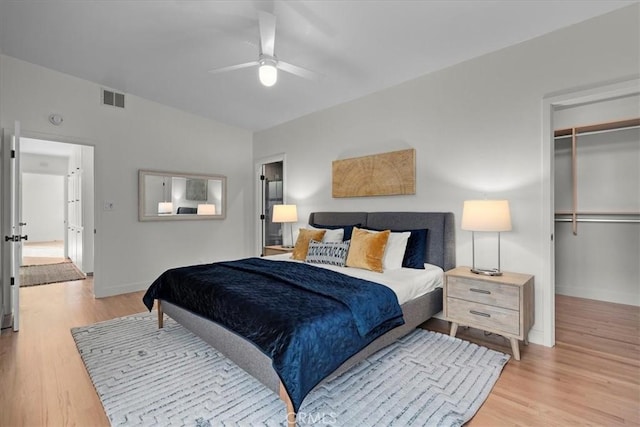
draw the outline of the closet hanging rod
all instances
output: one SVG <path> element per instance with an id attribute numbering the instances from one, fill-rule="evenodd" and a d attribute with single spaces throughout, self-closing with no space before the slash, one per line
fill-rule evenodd
<path id="1" fill-rule="evenodd" d="M 620 127 L 622 128 L 607 129 L 581 132 L 576 135 L 582 136 L 600 134 L 613 132 L 623 130 L 635 129 L 640 128 L 640 125 L 633 125 L 635 126 Z M 571 138 L 573 134 L 562 135 L 554 136 L 554 140 L 564 139 Z"/>
<path id="2" fill-rule="evenodd" d="M 612 130 L 619 130 L 636 127 L 640 126 L 640 118 L 632 118 L 623 120 L 593 124 L 554 130 L 554 137 L 572 136 L 575 128 L 576 135 Z"/>
<path id="3" fill-rule="evenodd" d="M 636 219 L 631 218 L 627 219 L 615 219 L 593 218 L 578 218 L 574 221 L 578 222 L 599 223 L 640 223 L 640 218 Z M 573 222 L 573 218 L 555 218 L 555 222 Z"/>
<path id="4" fill-rule="evenodd" d="M 606 215 L 615 216 L 640 216 L 640 212 L 630 211 L 576 211 L 576 215 L 593 215 L 608 216 Z M 572 215 L 574 211 L 568 210 L 560 210 L 555 212 L 555 215 Z"/>

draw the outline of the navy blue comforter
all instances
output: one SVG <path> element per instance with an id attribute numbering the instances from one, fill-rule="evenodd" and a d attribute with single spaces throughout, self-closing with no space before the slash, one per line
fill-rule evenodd
<path id="1" fill-rule="evenodd" d="M 153 282 L 142 299 L 150 311 L 155 299 L 162 299 L 221 324 L 236 333 L 250 340 L 272 359 L 274 368 L 288 392 L 296 411 L 312 388 L 349 358 L 380 335 L 404 323 L 396 295 L 385 286 L 307 264 L 275 261 L 258 258 L 250 258 L 242 260 L 170 269 Z"/>

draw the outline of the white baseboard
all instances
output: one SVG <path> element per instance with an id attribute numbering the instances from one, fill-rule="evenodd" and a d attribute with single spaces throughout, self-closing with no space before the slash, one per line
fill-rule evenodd
<path id="1" fill-rule="evenodd" d="M 556 283 L 556 294 L 597 300 L 615 303 L 630 305 L 640 306 L 640 293 L 636 292 L 637 293 L 616 292 L 602 288 L 588 288 L 573 286 L 565 286 Z"/>
<path id="2" fill-rule="evenodd" d="M 529 332 L 528 337 L 530 343 L 538 344 L 544 346 L 544 336 L 543 331 L 535 329 L 531 329 Z"/>
<path id="3" fill-rule="evenodd" d="M 96 298 L 101 298 L 113 296 L 123 294 L 145 290 L 149 287 L 153 280 L 149 281 L 141 282 L 134 283 L 124 284 L 116 286 L 111 286 L 105 289 L 96 289 L 94 286 L 94 294 Z"/>

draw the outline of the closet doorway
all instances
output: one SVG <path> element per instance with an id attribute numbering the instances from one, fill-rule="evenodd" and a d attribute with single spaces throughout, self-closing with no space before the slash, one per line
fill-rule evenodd
<path id="1" fill-rule="evenodd" d="M 605 172 L 607 180 L 620 176 L 624 177 L 622 187 L 610 187 L 598 196 L 591 192 L 592 188 L 599 189 L 605 176 L 593 177 L 590 185 L 577 189 L 577 203 L 573 202 L 572 184 L 566 188 L 566 179 L 574 180 L 572 170 L 557 171 L 555 162 L 566 162 L 566 152 L 557 159 L 555 130 L 619 121 L 640 116 L 637 98 L 640 94 L 640 81 L 636 78 L 546 97 L 543 101 L 543 196 L 542 217 L 546 233 L 541 234 L 541 246 L 546 249 L 537 294 L 542 306 L 543 345 L 554 346 L 556 342 L 556 291 L 565 292 L 583 286 L 578 282 L 585 278 L 599 279 L 599 288 L 606 288 L 615 280 L 624 280 L 626 290 L 630 288 L 629 284 L 637 275 L 637 265 L 626 271 L 620 265 L 624 260 L 634 256 L 637 264 L 638 252 L 633 253 L 634 241 L 632 232 L 627 235 L 631 240 L 628 253 L 621 253 L 619 245 L 607 246 L 606 241 L 582 232 L 593 226 L 612 226 L 633 221 L 630 225 L 634 227 L 639 226 L 632 214 L 638 212 L 637 200 L 640 195 L 637 191 L 623 201 L 629 205 L 617 206 L 612 203 L 603 204 L 622 188 L 631 189 L 628 185 L 633 185 L 633 168 L 609 167 L 595 169 L 600 173 Z M 593 250 L 589 256 L 592 261 L 588 264 L 591 274 L 577 266 L 569 267 L 565 264 L 559 264 L 567 257 L 563 249 L 568 243 L 578 247 L 571 257 L 585 258 L 581 251 Z M 581 238 L 590 237 L 590 241 L 580 245 L 575 245 L 576 241 L 567 241 L 568 236 L 562 233 L 567 225 L 573 238 L 573 227 L 577 227 Z M 593 152 L 604 151 L 607 156 L 617 156 L 621 145 L 606 144 L 598 146 Z M 571 203 L 563 206 L 559 200 L 569 188 Z M 603 135 L 617 133 L 617 130 L 601 129 L 591 129 Z M 572 277 L 567 273 L 577 273 L 571 281 L 562 283 L 566 277 Z M 624 105 L 631 107 L 625 112 L 615 110 Z M 598 216 L 585 216 L 587 209 Z M 601 271 L 611 272 L 604 280 Z M 639 293 L 636 280 L 634 296 Z M 557 180 L 565 180 L 564 184 L 555 184 Z M 612 213 L 624 213 L 623 218 L 617 216 Z M 585 178 L 581 184 L 589 183 L 589 178 Z M 583 204 L 594 200 L 599 204 Z M 578 222 L 578 211 L 583 214 Z M 584 173 L 576 171 L 576 177 Z M 612 259 L 616 264 L 606 263 Z M 583 161 L 582 167 L 590 164 Z M 581 148 L 578 142 L 578 156 Z M 574 226 L 574 205 L 576 218 Z M 559 299 L 573 298 L 563 296 Z M 571 222 L 567 223 L 567 214 Z M 594 269 L 599 269 L 598 273 L 594 273 Z"/>
<path id="2" fill-rule="evenodd" d="M 615 336 L 614 313 L 628 308 L 634 313 L 640 306 L 640 266 L 638 262 L 640 258 L 640 95 L 636 86 L 626 92 L 556 105 L 552 109 L 551 171 L 552 195 L 551 206 L 553 218 L 552 283 L 554 309 L 565 310 L 570 306 L 578 317 L 594 319 L 593 324 L 564 323 L 556 325 L 554 310 L 553 339 L 558 332 L 560 340 L 584 339 L 596 332 L 595 323 L 600 316 L 611 329 L 605 338 L 595 335 L 591 338 L 606 346 L 618 341 L 626 343 L 627 337 Z"/>
<path id="3" fill-rule="evenodd" d="M 640 306 L 640 263 L 640 157 L 640 97 L 638 94 L 556 109 L 554 113 L 555 231 L 555 270 L 556 294 L 602 301 Z"/>

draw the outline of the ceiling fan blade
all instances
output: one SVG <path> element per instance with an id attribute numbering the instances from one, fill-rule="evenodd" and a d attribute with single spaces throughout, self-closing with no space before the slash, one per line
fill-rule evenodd
<path id="1" fill-rule="evenodd" d="M 272 57 L 274 56 L 275 36 L 276 16 L 269 13 L 263 11 L 259 11 L 259 28 L 260 32 L 261 54 Z"/>
<path id="2" fill-rule="evenodd" d="M 207 72 L 214 74 L 220 73 L 237 70 L 240 69 L 258 65 L 260 63 L 257 61 L 251 61 L 253 62 L 249 62 L 235 65 L 218 68 L 210 70 Z"/>
<path id="3" fill-rule="evenodd" d="M 319 74 L 301 67 L 282 61 L 278 60 L 277 64 L 277 68 L 289 73 L 311 80 L 318 80 L 320 76 Z"/>

